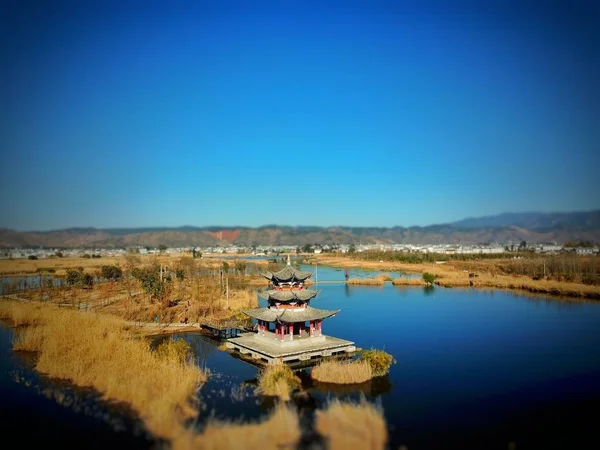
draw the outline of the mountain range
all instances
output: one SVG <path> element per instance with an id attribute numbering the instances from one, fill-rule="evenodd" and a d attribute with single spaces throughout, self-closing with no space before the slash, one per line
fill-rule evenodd
<path id="1" fill-rule="evenodd" d="M 50 231 L 18 231 L 0 228 L 0 247 L 56 247 L 65 248 L 74 247 L 99 248 L 165 245 L 175 247 L 239 245 L 243 246 L 262 245 L 267 246 L 317 244 L 445 244 L 519 243 L 524 240 L 529 243 L 544 243 L 555 242 L 560 244 L 570 241 L 585 241 L 600 242 L 600 210 L 585 212 L 547 213 L 534 212 L 518 213 L 507 213 L 491 216 L 464 219 L 453 223 L 426 226 L 400 227 L 362 227 L 334 226 L 328 227 L 267 225 L 255 228 L 245 227 L 198 227 L 188 226 L 173 228 L 164 227 L 148 228 L 118 228 L 108 229 L 86 228 L 73 228 Z"/>

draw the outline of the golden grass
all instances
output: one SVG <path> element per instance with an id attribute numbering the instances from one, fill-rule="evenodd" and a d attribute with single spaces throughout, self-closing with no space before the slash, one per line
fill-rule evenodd
<path id="1" fill-rule="evenodd" d="M 173 442 L 172 450 L 219 450 L 223 449 L 238 450 L 258 449 L 265 450 L 276 450 L 295 449 L 301 435 L 298 415 L 294 409 L 279 404 L 269 416 L 261 422 L 244 424 L 213 421 L 209 423 L 201 434 L 197 434 L 190 430 L 178 436 Z"/>
<path id="2" fill-rule="evenodd" d="M 257 393 L 268 396 L 274 396 L 278 397 L 282 400 L 286 401 L 290 399 L 291 391 L 301 386 L 301 381 L 287 365 L 281 362 L 267 365 L 261 372 L 258 379 L 258 384 Z"/>
<path id="3" fill-rule="evenodd" d="M 26 308 L 24 304 L 17 301 L 0 301 L 0 319 L 9 319 L 16 327 L 40 324 L 44 320 L 45 314 L 44 308 L 38 304 L 27 304 Z"/>
<path id="4" fill-rule="evenodd" d="M 104 265 L 118 265 L 122 267 L 126 266 L 126 255 L 122 256 L 103 256 L 100 258 L 86 258 L 74 256 L 70 256 L 61 258 L 44 258 L 36 260 L 30 260 L 25 258 L 5 259 L 0 259 L 0 275 L 20 275 L 35 274 L 39 270 L 55 269 L 57 275 L 64 275 L 68 269 L 76 269 L 81 266 L 85 272 L 90 273 Z M 164 255 L 136 255 L 142 265 L 156 261 L 160 263 L 173 265 L 174 255 L 162 254 Z"/>
<path id="5" fill-rule="evenodd" d="M 54 269 L 58 275 L 65 274 L 67 269 L 75 269 L 82 266 L 86 272 L 91 272 L 95 269 L 99 269 L 103 265 L 108 265 L 117 264 L 124 261 L 121 257 L 108 257 L 96 258 L 66 257 L 64 258 L 48 258 L 35 260 L 31 260 L 22 258 L 10 260 L 11 259 L 4 259 L 0 260 L 0 274 L 5 275 L 17 275 L 34 274 L 39 270 L 43 270 Z"/>
<path id="6" fill-rule="evenodd" d="M 426 284 L 422 278 L 414 278 L 400 277 L 392 280 L 392 284 L 396 286 L 425 286 Z"/>
<path id="7" fill-rule="evenodd" d="M 324 264 L 336 267 L 350 268 L 354 267 L 369 270 L 376 270 L 397 271 L 419 273 L 429 272 L 437 276 L 436 283 L 445 287 L 463 287 L 509 289 L 523 290 L 528 292 L 570 297 L 579 297 L 593 299 L 600 299 L 600 286 L 596 286 L 564 281 L 546 280 L 534 280 L 530 277 L 521 275 L 502 275 L 497 267 L 498 261 L 492 260 L 478 260 L 477 262 L 451 261 L 445 264 L 425 263 L 410 263 L 391 261 L 370 261 L 350 258 L 342 256 L 318 255 L 319 264 Z M 469 278 L 469 271 L 465 269 L 472 266 L 477 268 L 478 277 Z M 403 282 L 401 278 L 394 280 L 396 285 L 411 285 L 412 281 Z"/>
<path id="8" fill-rule="evenodd" d="M 441 286 L 446 287 L 463 287 L 486 288 L 513 289 L 524 290 L 529 292 L 571 297 L 578 297 L 600 299 L 600 286 L 595 286 L 563 281 L 547 280 L 534 280 L 526 276 L 500 275 L 481 273 L 476 277 L 470 278 L 468 273 L 456 271 L 439 271 L 436 282 Z"/>
<path id="9" fill-rule="evenodd" d="M 347 384 L 356 384 L 363 383 L 372 379 L 373 375 L 371 367 L 368 363 L 361 361 L 326 361 L 311 369 L 311 377 L 317 381 L 326 383 Z"/>
<path id="10" fill-rule="evenodd" d="M 363 400 L 360 404 L 342 403 L 334 399 L 326 410 L 316 412 L 316 429 L 327 441 L 329 450 L 361 449 L 366 450 L 381 450 L 385 448 L 388 439 L 386 423 L 382 411 Z"/>
<path id="11" fill-rule="evenodd" d="M 230 310 L 237 310 L 251 308 L 258 306 L 258 300 L 256 292 L 245 289 L 238 289 L 236 290 L 230 290 L 229 297 L 228 306 Z M 220 299 L 220 306 L 224 308 L 228 307 L 226 299 Z"/>
<path id="12" fill-rule="evenodd" d="M 348 279 L 346 283 L 352 285 L 383 285 L 387 281 L 389 281 L 390 277 L 385 275 L 379 275 L 381 276 L 374 277 L 356 278 L 352 278 Z"/>
<path id="13" fill-rule="evenodd" d="M 18 333 L 14 348 L 39 352 L 36 369 L 52 377 L 71 380 L 75 385 L 95 387 L 106 399 L 126 402 L 137 412 L 150 432 L 159 437 L 171 439 L 183 431 L 182 420 L 197 415 L 197 410 L 193 400 L 193 395 L 207 376 L 191 362 L 182 360 L 180 350 L 165 347 L 162 351 L 152 351 L 148 341 L 135 336 L 127 330 L 123 321 L 112 317 L 63 309 L 48 305 L 43 306 L 12 302 L 12 306 L 2 305 L 2 315 L 13 317 L 36 324 Z"/>

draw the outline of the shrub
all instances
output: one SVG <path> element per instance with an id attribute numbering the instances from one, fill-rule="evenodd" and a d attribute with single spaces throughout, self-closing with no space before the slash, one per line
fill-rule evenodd
<path id="1" fill-rule="evenodd" d="M 69 286 L 73 286 L 82 283 L 82 272 L 73 269 L 69 269 L 68 268 L 67 273 L 66 281 Z"/>
<path id="2" fill-rule="evenodd" d="M 36 260 L 39 258 L 35 255 L 29 255 L 28 258 L 30 260 Z"/>
<path id="3" fill-rule="evenodd" d="M 371 349 L 369 350 L 363 350 L 359 356 L 359 360 L 367 362 L 371 367 L 374 377 L 383 376 L 387 374 L 392 364 L 395 364 L 396 362 L 392 355 L 389 354 L 382 350 Z"/>
<path id="4" fill-rule="evenodd" d="M 86 253 L 87 254 L 83 254 L 82 257 L 82 258 L 86 259 L 90 259 L 91 257 L 90 255 Z"/>
<path id="5" fill-rule="evenodd" d="M 437 277 L 437 276 L 433 274 L 428 272 L 424 272 L 422 276 L 424 282 L 430 285 L 434 283 Z"/>
<path id="6" fill-rule="evenodd" d="M 84 287 L 91 287 L 94 283 L 94 278 L 91 274 L 87 273 L 83 273 L 85 274 L 81 274 L 80 279 L 81 277 L 81 282 Z"/>
<path id="7" fill-rule="evenodd" d="M 139 280 L 144 291 L 153 299 L 163 300 L 169 294 L 171 286 L 170 279 L 161 280 L 160 273 L 160 266 L 156 265 L 144 268 L 133 268 L 130 275 Z"/>
<path id="8" fill-rule="evenodd" d="M 102 277 L 109 281 L 117 281 L 121 279 L 123 274 L 122 270 L 119 266 L 115 265 L 101 265 L 101 271 Z"/>

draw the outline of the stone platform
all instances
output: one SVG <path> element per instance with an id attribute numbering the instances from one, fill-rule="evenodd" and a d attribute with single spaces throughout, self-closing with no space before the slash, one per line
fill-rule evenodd
<path id="1" fill-rule="evenodd" d="M 353 342 L 326 335 L 310 337 L 299 337 L 292 340 L 280 341 L 269 336 L 265 336 L 254 333 L 246 333 L 239 337 L 228 339 L 226 345 L 228 349 L 235 350 L 254 359 L 272 363 L 280 360 L 284 362 L 303 361 L 307 361 L 314 358 L 326 357 L 339 354 L 353 353 L 357 350 Z"/>

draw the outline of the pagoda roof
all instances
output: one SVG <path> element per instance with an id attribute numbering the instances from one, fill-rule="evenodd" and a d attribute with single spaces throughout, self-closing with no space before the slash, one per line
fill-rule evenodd
<path id="1" fill-rule="evenodd" d="M 268 322 L 292 323 L 297 322 L 303 322 L 324 319 L 336 315 L 341 310 L 326 310 L 314 308 L 308 306 L 305 308 L 300 308 L 299 312 L 289 309 L 279 309 L 265 307 L 241 311 L 245 314 L 255 319 L 262 320 Z"/>
<path id="2" fill-rule="evenodd" d="M 303 289 L 299 290 L 270 290 L 257 293 L 262 298 L 268 300 L 270 299 L 284 302 L 297 300 L 302 301 L 307 301 L 315 297 L 319 292 L 314 290 L 308 289 Z"/>
<path id="3" fill-rule="evenodd" d="M 299 281 L 303 281 L 307 279 L 312 276 L 312 272 L 307 272 L 301 271 L 297 269 L 290 265 L 286 265 L 284 268 L 276 272 L 265 271 L 261 274 L 268 279 L 277 281 L 282 282 Z"/>

